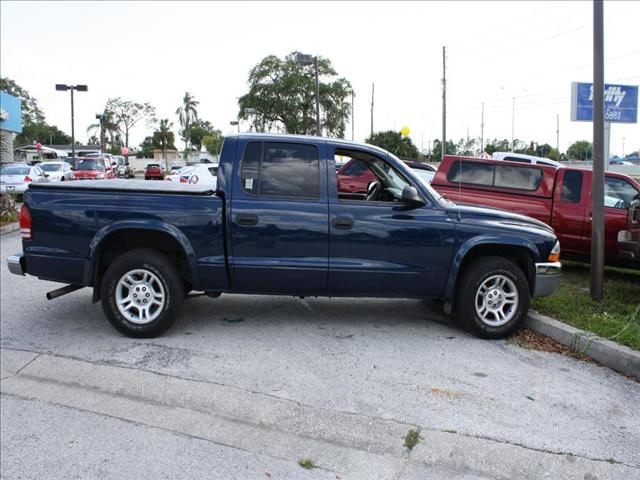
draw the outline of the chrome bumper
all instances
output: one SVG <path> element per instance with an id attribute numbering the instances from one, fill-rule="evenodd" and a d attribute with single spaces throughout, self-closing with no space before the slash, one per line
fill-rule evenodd
<path id="1" fill-rule="evenodd" d="M 23 257 L 22 255 L 12 255 L 7 258 L 7 264 L 10 272 L 14 274 L 24 276 L 25 274 L 22 261 Z"/>
<path id="2" fill-rule="evenodd" d="M 557 285 L 561 275 L 561 262 L 550 262 L 548 263 L 536 263 L 535 265 L 536 269 L 535 284 L 533 295 L 534 297 L 545 296 L 551 294 Z"/>

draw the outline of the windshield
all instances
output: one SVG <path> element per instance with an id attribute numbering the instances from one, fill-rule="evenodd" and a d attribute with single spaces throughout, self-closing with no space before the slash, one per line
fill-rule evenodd
<path id="1" fill-rule="evenodd" d="M 3 166 L 0 170 L 0 175 L 28 175 L 30 170 L 30 168 L 25 166 Z"/>
<path id="2" fill-rule="evenodd" d="M 39 165 L 42 170 L 46 172 L 53 172 L 60 171 L 61 169 L 61 165 L 59 164 L 41 164 Z"/>
<path id="3" fill-rule="evenodd" d="M 77 170 L 104 170 L 104 163 L 100 160 L 88 159 L 80 160 L 78 165 Z"/>

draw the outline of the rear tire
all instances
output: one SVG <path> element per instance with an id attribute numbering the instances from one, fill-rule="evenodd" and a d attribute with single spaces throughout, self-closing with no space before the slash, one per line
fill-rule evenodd
<path id="1" fill-rule="evenodd" d="M 482 338 L 493 339 L 504 338 L 516 330 L 528 311 L 530 300 L 529 285 L 521 269 L 514 263 L 501 257 L 492 256 L 479 258 L 463 271 L 461 280 L 456 298 L 454 314 L 457 322 L 465 327 L 475 335 Z"/>
<path id="2" fill-rule="evenodd" d="M 125 335 L 134 338 L 148 338 L 160 335 L 173 325 L 181 309 L 184 298 L 184 288 L 182 280 L 175 267 L 167 257 L 156 251 L 148 249 L 136 249 L 121 255 L 109 266 L 102 279 L 101 300 L 104 312 L 112 326 Z"/>

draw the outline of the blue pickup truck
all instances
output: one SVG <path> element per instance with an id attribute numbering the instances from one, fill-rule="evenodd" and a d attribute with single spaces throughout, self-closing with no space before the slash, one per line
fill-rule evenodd
<path id="1" fill-rule="evenodd" d="M 227 293 L 319 296 L 428 298 L 443 300 L 446 311 L 477 336 L 500 339 L 514 330 L 527 312 L 531 296 L 551 294 L 560 276 L 560 246 L 551 228 L 536 220 L 509 212 L 453 204 L 418 179 L 404 163 L 388 152 L 370 145 L 318 137 L 260 134 L 244 134 L 225 138 L 219 162 L 217 188 L 187 184 L 117 180 L 32 184 L 26 193 L 20 219 L 24 253 L 7 258 L 10 272 L 68 284 L 47 294 L 52 299 L 83 287 L 93 287 L 93 302 L 101 301 L 105 315 L 116 329 L 132 338 L 158 336 L 173 324 L 189 291 L 200 291 L 214 297 Z M 336 159 L 360 159 L 375 176 L 366 193 L 339 193 L 336 184 Z"/>

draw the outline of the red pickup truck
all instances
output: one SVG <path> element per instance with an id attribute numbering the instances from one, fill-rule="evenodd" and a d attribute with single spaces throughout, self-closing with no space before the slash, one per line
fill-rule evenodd
<path id="1" fill-rule="evenodd" d="M 499 160 L 494 160 L 446 155 L 430 185 L 453 202 L 494 207 L 523 214 L 537 219 L 553 227 L 560 241 L 564 256 L 584 260 L 590 258 L 591 238 L 591 199 L 592 171 L 584 169 L 546 166 Z M 639 225 L 636 211 L 634 224 L 634 207 L 630 208 L 635 199 L 640 198 L 640 183 L 626 175 L 607 172 L 605 176 L 605 254 L 607 263 L 640 266 L 640 252 L 637 241 Z"/>

